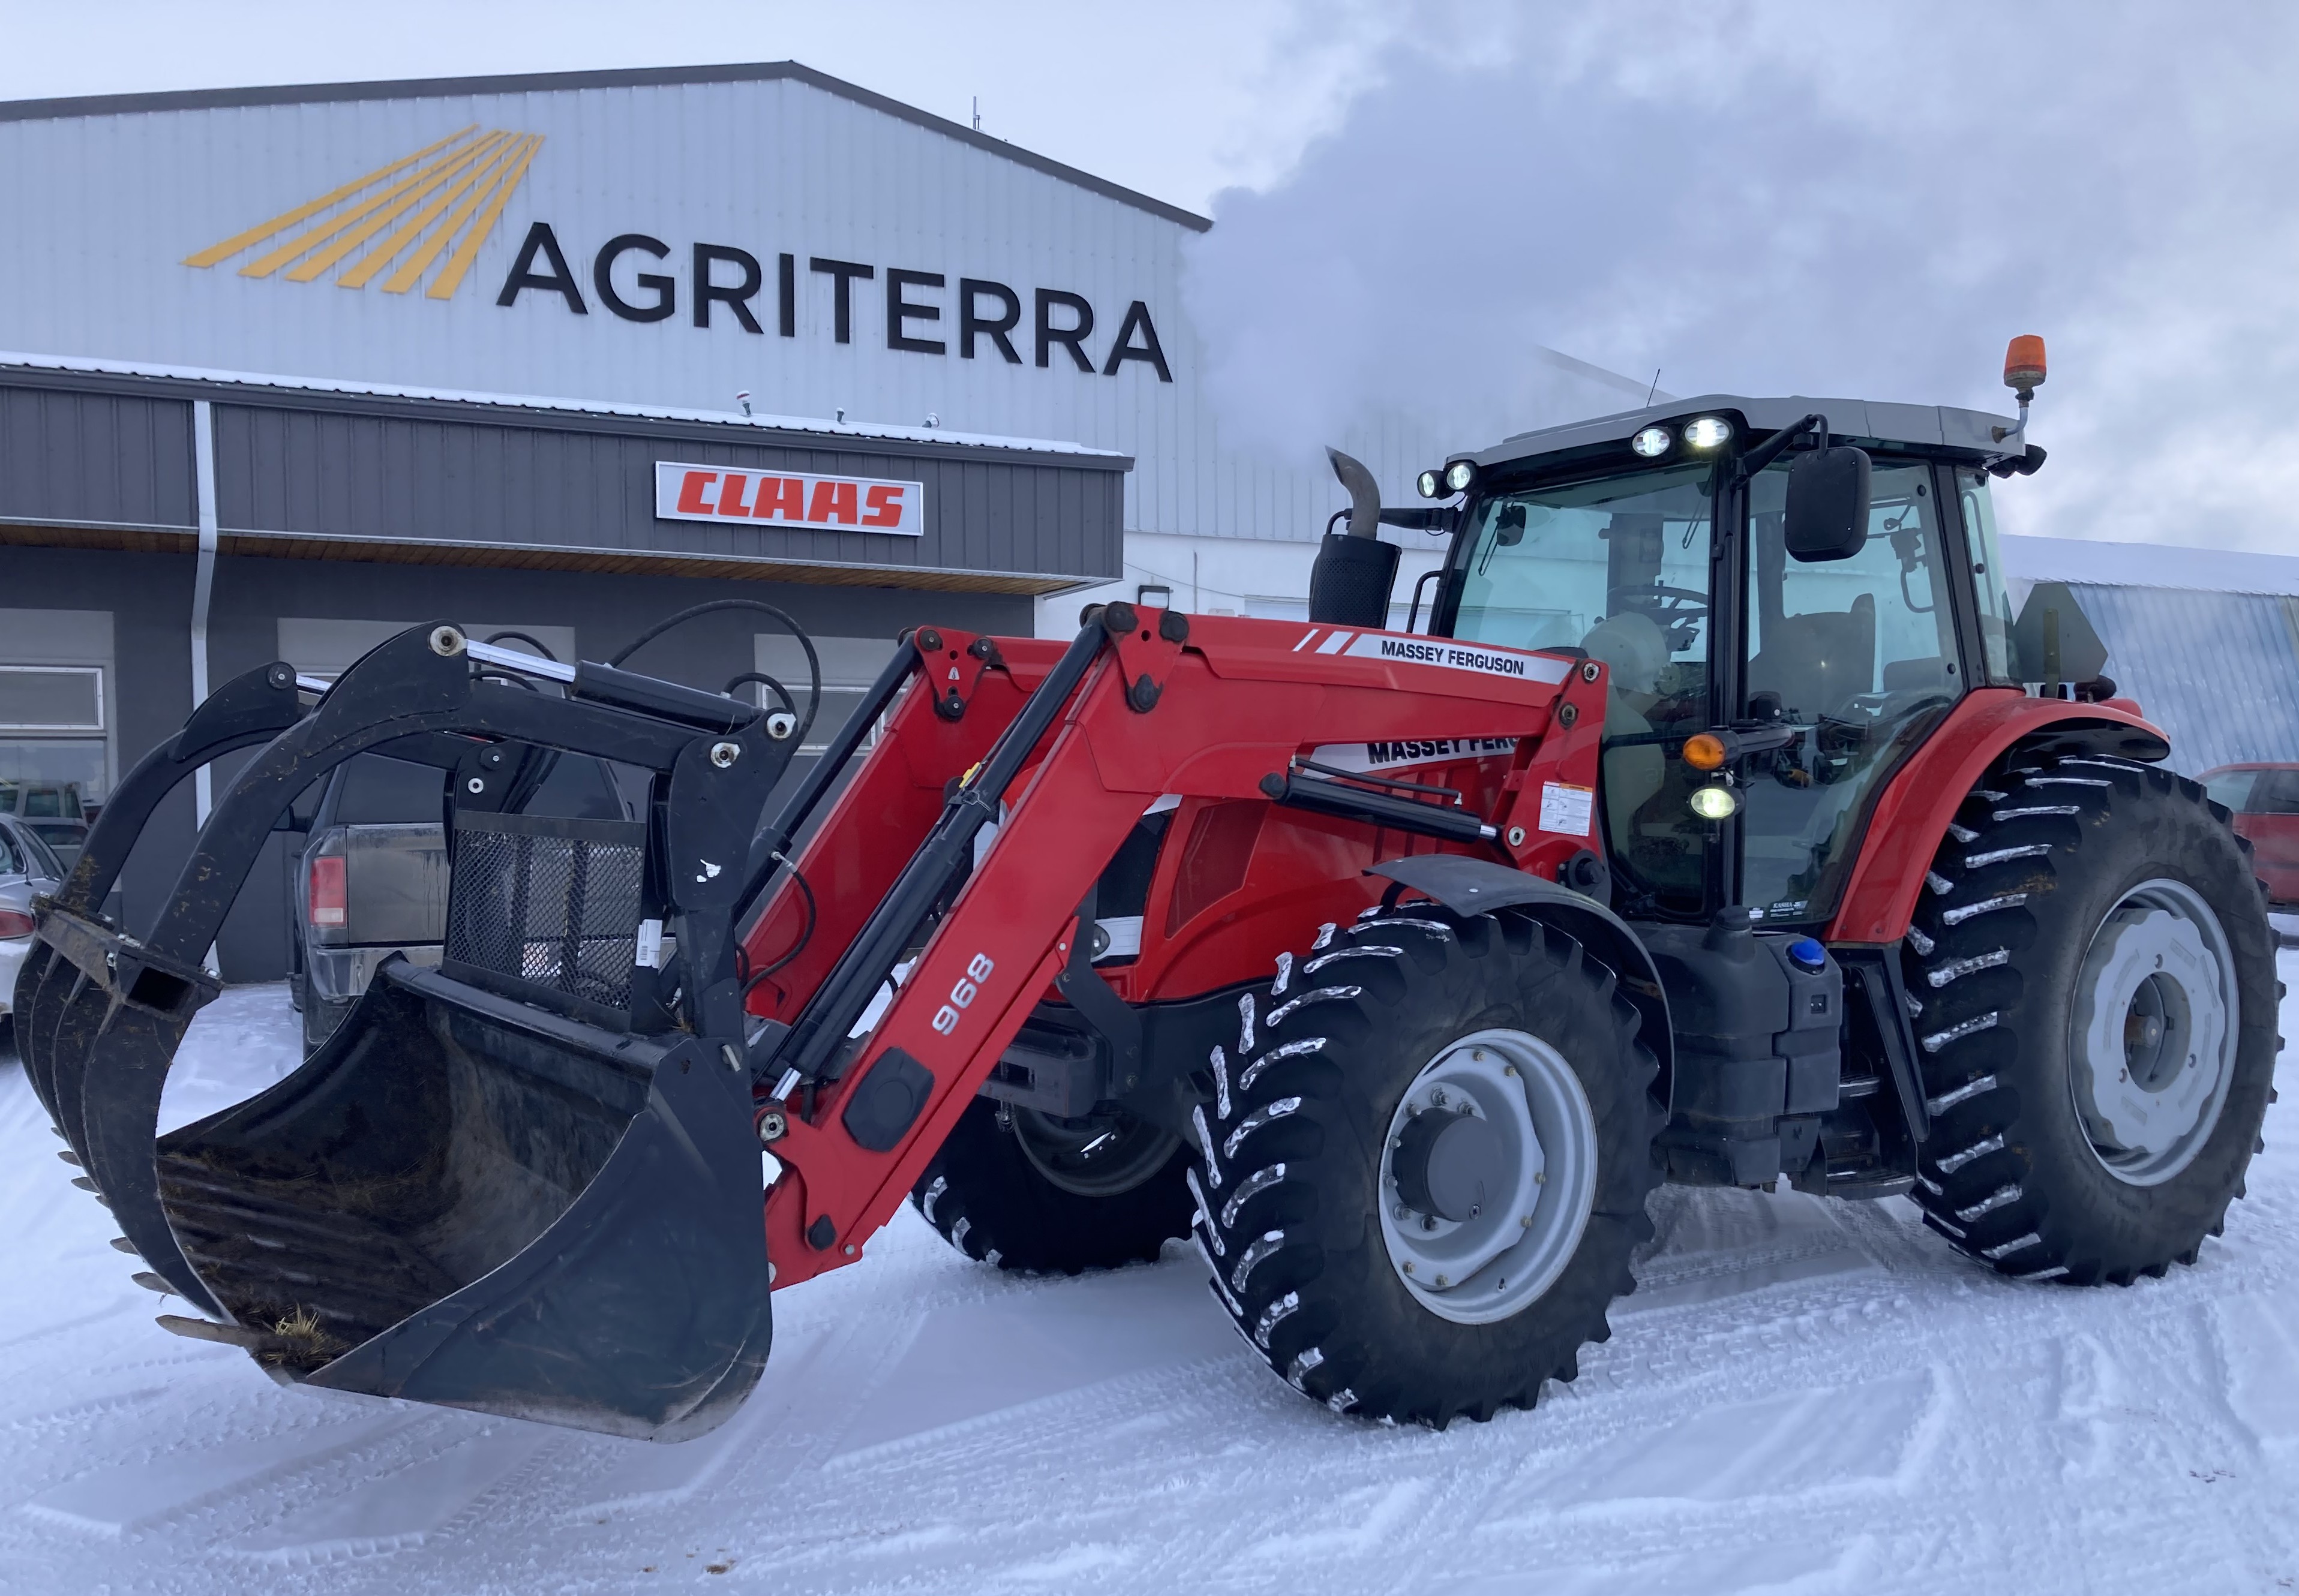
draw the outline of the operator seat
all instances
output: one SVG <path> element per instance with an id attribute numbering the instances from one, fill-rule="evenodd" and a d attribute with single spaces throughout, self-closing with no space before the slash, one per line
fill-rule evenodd
<path id="1" fill-rule="evenodd" d="M 1766 627 L 1761 651 L 1750 658 L 1747 669 L 1747 691 L 1776 693 L 1790 718 L 1808 724 L 1823 715 L 1840 715 L 1855 696 L 1875 690 L 1876 610 L 1872 594 L 1857 594 L 1847 611 L 1788 616 Z"/>

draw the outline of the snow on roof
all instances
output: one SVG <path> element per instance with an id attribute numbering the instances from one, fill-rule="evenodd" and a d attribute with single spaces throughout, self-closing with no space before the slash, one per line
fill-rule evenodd
<path id="1" fill-rule="evenodd" d="M 1072 442 L 958 432 L 942 428 L 836 421 L 820 418 L 760 415 L 539 395 L 522 395 L 234 371 L 84 357 L 70 357 L 0 351 L 0 367 L 50 371 L 139 376 L 263 388 L 385 397 L 518 409 L 688 422 L 855 439 L 967 446 L 1071 456 L 1131 464 L 1129 455 Z"/>
<path id="2" fill-rule="evenodd" d="M 2221 592 L 2299 595 L 2299 557 L 2169 545 L 2006 534 L 1999 542 L 2007 575 L 2016 582 L 2058 581 L 2095 585 L 2156 588 Z"/>

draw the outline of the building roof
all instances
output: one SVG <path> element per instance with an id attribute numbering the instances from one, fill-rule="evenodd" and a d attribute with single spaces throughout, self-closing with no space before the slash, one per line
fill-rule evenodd
<path id="1" fill-rule="evenodd" d="M 1072 442 L 1000 436 L 926 427 L 645 405 L 261 374 L 108 360 L 0 351 L 0 374 L 12 370 L 148 378 L 173 383 L 411 401 L 424 403 L 688 423 L 806 435 L 810 439 L 924 444 L 941 450 L 984 450 L 1072 457 L 1079 466 L 1127 471 L 1133 463 L 1131 456 Z"/>
<path id="2" fill-rule="evenodd" d="M 719 64 L 176 91 L 0 102 L 0 122 L 256 106 L 653 87 L 792 80 L 880 112 L 1198 232 L 1211 228 L 1209 219 L 967 127 L 790 61 L 776 62 Z"/>
<path id="3" fill-rule="evenodd" d="M 1501 464 L 1531 456 L 1625 441 L 1647 425 L 1681 420 L 1709 411 L 1739 411 L 1752 429 L 1769 434 L 1815 412 L 1824 415 L 1833 434 L 1847 437 L 1994 454 L 2006 452 L 1991 430 L 2015 425 L 2012 418 L 1955 408 L 1806 396 L 1755 397 L 1710 393 L 1511 435 L 1499 444 L 1470 456 L 1481 466 Z"/>
<path id="4" fill-rule="evenodd" d="M 2054 581 L 2096 585 L 2299 596 L 2299 557 L 2150 543 L 2114 542 L 2096 540 L 2005 535 L 2000 540 L 2008 575 L 2025 582 Z"/>

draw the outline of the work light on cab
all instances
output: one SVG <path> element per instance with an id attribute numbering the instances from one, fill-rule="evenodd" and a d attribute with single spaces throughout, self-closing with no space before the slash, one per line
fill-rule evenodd
<path id="1" fill-rule="evenodd" d="M 1416 490 L 1423 499 L 1434 499 L 1444 496 L 1445 492 L 1439 472 L 1432 469 L 1424 469 L 1416 477 Z"/>
<path id="2" fill-rule="evenodd" d="M 1683 436 L 1688 447 L 1697 450 L 1712 450 L 1722 446 L 1731 438 L 1732 429 L 1729 422 L 1719 417 L 1701 417 L 1689 422 L 1684 428 Z"/>
<path id="3" fill-rule="evenodd" d="M 1689 802 L 1693 812 L 1703 819 L 1714 822 L 1730 818 L 1740 807 L 1738 795 L 1729 787 L 1720 782 L 1697 788 L 1690 796 Z"/>
<path id="4" fill-rule="evenodd" d="M 1448 465 L 1443 475 L 1443 484 L 1448 491 L 1454 492 L 1465 492 L 1475 480 L 1475 467 L 1472 462 L 1465 460 L 1456 460 Z"/>
<path id="5" fill-rule="evenodd" d="M 1640 457 L 1647 459 L 1656 458 L 1667 452 L 1672 442 L 1672 437 L 1666 426 L 1652 426 L 1640 430 L 1631 439 L 1631 445 L 1633 451 Z"/>

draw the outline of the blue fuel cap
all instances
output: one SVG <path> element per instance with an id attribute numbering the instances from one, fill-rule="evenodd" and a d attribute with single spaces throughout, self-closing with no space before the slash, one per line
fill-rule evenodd
<path id="1" fill-rule="evenodd" d="M 1789 960 L 1801 970 L 1810 972 L 1817 972 L 1825 967 L 1827 960 L 1826 948 L 1817 939 L 1806 937 L 1791 943 L 1786 950 Z"/>

